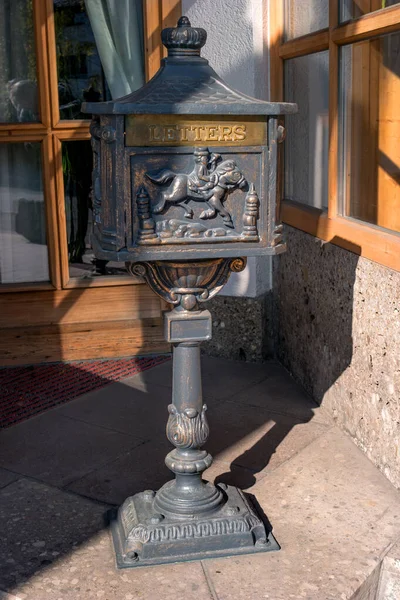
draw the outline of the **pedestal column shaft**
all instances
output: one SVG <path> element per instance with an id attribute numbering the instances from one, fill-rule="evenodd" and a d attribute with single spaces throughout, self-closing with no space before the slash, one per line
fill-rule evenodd
<path id="1" fill-rule="evenodd" d="M 182 412 L 189 408 L 195 410 L 200 413 L 202 409 L 202 386 L 201 377 L 200 346 L 199 342 L 195 343 L 183 343 L 175 344 L 173 348 L 173 379 L 172 400 L 178 411 Z"/>
<path id="2" fill-rule="evenodd" d="M 174 344 L 173 349 L 173 374 L 172 401 L 177 410 L 177 413 L 183 413 L 192 411 L 201 414 L 203 407 L 202 394 L 200 345 L 199 341 L 190 343 L 184 343 Z M 202 481 L 201 473 L 184 474 L 176 473 L 175 483 L 177 492 L 190 493 L 202 487 Z M 193 448 L 186 449 L 181 448 L 176 451 L 176 456 L 184 460 L 191 460 L 194 456 L 198 455 L 198 450 Z"/>

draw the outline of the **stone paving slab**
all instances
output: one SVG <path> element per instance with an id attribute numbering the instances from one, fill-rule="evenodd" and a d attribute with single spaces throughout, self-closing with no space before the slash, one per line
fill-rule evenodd
<path id="1" fill-rule="evenodd" d="M 287 373 L 277 361 L 272 360 L 262 364 L 239 362 L 231 360 L 201 356 L 203 392 L 207 398 L 226 399 L 251 386 L 256 384 L 273 375 L 284 372 L 285 377 L 289 377 Z M 134 385 L 139 389 L 147 389 L 148 384 L 153 384 L 172 388 L 172 360 L 163 364 L 138 374 L 131 378 L 124 380 L 130 385 Z"/>
<path id="2" fill-rule="evenodd" d="M 95 468 L 117 458 L 125 452 L 143 443 L 141 438 L 125 434 L 69 418 L 52 410 L 48 412 L 0 432 L 0 466 L 22 475 L 30 476 L 55 486 L 61 487 L 91 471 Z"/>
<path id="3" fill-rule="evenodd" d="M 191 563 L 146 569 L 123 571 L 116 569 L 109 532 L 105 527 L 103 517 L 108 506 L 29 480 L 19 480 L 0 492 L 0 516 L 2 524 L 2 532 L 0 550 L 0 588 L 6 600 L 81 600 L 92 599 L 113 600 L 133 600 L 146 599 L 175 600 L 180 597 L 190 600 L 210 600 L 210 594 L 203 571 L 201 563 Z"/>
<path id="4" fill-rule="evenodd" d="M 333 423 L 333 421 L 323 408 L 317 405 L 306 393 L 288 374 L 282 366 L 278 365 L 270 375 L 260 382 L 250 386 L 246 389 L 233 394 L 230 399 L 233 403 L 241 405 L 251 406 L 255 408 L 267 408 L 271 411 L 281 414 L 296 417 L 300 420 L 308 421 L 312 419 L 324 422 L 328 421 Z"/>
<path id="5" fill-rule="evenodd" d="M 129 495 L 146 488 L 156 488 L 171 477 L 163 461 L 171 447 L 161 431 L 170 394 L 169 363 L 110 386 L 0 433 L 0 487 L 4 475 L 5 487 L 0 490 L 1 546 L 4 558 L 0 558 L 0 600 L 81 600 L 101 598 L 105 600 L 166 600 L 179 598 L 203 600 L 292 600 L 375 600 L 371 590 L 377 585 L 380 564 L 387 550 L 400 535 L 400 494 L 349 439 L 333 425 L 323 409 L 316 408 L 278 364 L 249 365 L 226 360 L 205 359 L 203 371 L 211 428 L 210 442 L 205 446 L 217 457 L 205 478 L 239 485 L 255 495 L 272 524 L 281 552 L 121 571 L 116 570 L 109 532 L 104 528 L 103 515 L 108 504 L 119 504 Z M 44 483 L 22 478 L 21 474 L 40 479 Z M 129 416 L 130 402 L 135 408 L 133 417 Z"/>
<path id="6" fill-rule="evenodd" d="M 16 594 L 10 594 L 6 592 L 0 591 L 0 600 L 21 600 L 23 599 L 19 596 L 14 595 Z"/>
<path id="7" fill-rule="evenodd" d="M 400 600 L 400 539 L 389 551 L 385 557 L 382 564 L 379 581 L 377 587 L 376 600 Z"/>
<path id="8" fill-rule="evenodd" d="M 228 399 L 237 393 L 248 389 L 267 378 L 270 373 L 274 372 L 278 364 L 275 360 L 262 364 L 240 362 L 223 359 L 217 359 L 204 356 L 202 360 L 203 391 L 207 398 Z"/>
<path id="9" fill-rule="evenodd" d="M 171 402 L 171 376 L 172 362 L 168 362 L 154 368 L 80 397 L 55 410 L 60 414 L 95 425 L 136 436 L 144 440 L 159 435 L 163 437 L 168 416 L 167 407 Z M 309 420 L 315 417 L 318 408 L 290 379 L 284 369 L 274 361 L 265 365 L 239 363 L 239 369 L 235 368 L 236 363 L 232 361 L 202 357 L 202 367 L 204 380 L 203 391 L 205 401 L 209 403 L 209 410 L 213 410 L 227 400 L 234 398 L 238 404 L 254 407 L 248 411 L 257 414 L 259 408 L 270 410 L 276 409 L 284 414 L 298 416 L 300 420 Z M 275 393 L 265 396 L 265 391 L 269 385 L 259 389 L 258 384 L 266 378 L 271 381 L 271 388 Z M 226 412 L 238 409 L 236 404 L 231 407 L 227 406 Z M 255 401 L 250 404 L 250 398 L 254 396 Z"/>
<path id="10" fill-rule="evenodd" d="M 68 485 L 67 489 L 81 495 L 107 503 L 119 505 L 129 496 L 147 489 L 152 489 L 156 490 L 173 477 L 165 465 L 164 460 L 166 455 L 172 447 L 167 440 L 153 440 L 142 445 L 129 452 L 124 454 L 115 461 L 110 462 Z"/>
<path id="11" fill-rule="evenodd" d="M 211 429 L 210 438 L 206 446 L 214 458 L 219 470 L 225 473 L 224 481 L 229 484 L 229 475 L 236 466 L 243 467 L 240 485 L 244 490 L 254 484 L 256 474 L 258 479 L 290 458 L 328 429 L 332 425 L 311 421 L 306 423 L 295 417 L 284 416 L 259 408 L 235 405 L 221 401 L 214 406 L 215 401 L 211 401 L 208 416 Z M 157 489 L 172 476 L 164 464 L 165 455 L 174 448 L 165 437 L 165 426 L 168 416 L 166 406 L 159 406 L 150 393 L 146 399 L 148 410 L 143 410 L 142 431 L 152 432 L 153 413 L 162 412 L 163 430 L 153 430 L 150 441 L 141 445 L 70 483 L 66 488 L 82 495 L 102 501 L 115 504 L 121 504 L 127 496 L 148 488 Z M 73 415 L 77 416 L 80 405 L 86 411 L 86 398 L 81 405 L 75 403 Z M 205 476 L 209 477 L 208 470 Z"/>
<path id="12" fill-rule="evenodd" d="M 171 390 L 172 384 L 172 360 L 137 374 L 129 378 L 122 380 L 132 387 L 146 391 L 148 391 L 150 385 L 155 385 L 167 387 Z"/>
<path id="13" fill-rule="evenodd" d="M 178 564 L 132 570 L 116 570 L 114 562 L 114 557 L 108 531 L 95 536 L 86 544 L 76 550 L 59 563 L 36 575 L 27 583 L 19 587 L 15 592 L 21 600 L 85 600 L 89 599 L 114 600 L 176 600 L 180 598 L 187 600 L 211 600 L 211 594 L 200 562 Z"/>
<path id="14" fill-rule="evenodd" d="M 349 600 L 379 564 L 392 541 L 400 535 L 400 494 L 360 451 L 345 434 L 334 428 L 318 438 L 292 459 L 280 466 L 249 490 L 255 495 L 272 524 L 274 533 L 282 548 L 280 552 L 263 555 L 237 557 L 233 559 L 207 561 L 207 570 L 219 600 L 238 600 L 266 598 L 272 600 L 305 599 L 312 600 Z"/>
<path id="15" fill-rule="evenodd" d="M 285 462 L 326 431 L 329 427 L 318 423 L 299 423 L 285 420 L 282 425 L 282 416 L 269 414 L 263 425 L 246 435 L 246 426 L 240 432 L 240 419 L 235 428 L 228 423 L 216 423 L 212 418 L 211 423 L 219 433 L 214 443 L 211 439 L 207 446 L 215 457 L 213 465 L 205 474 L 205 478 L 209 479 L 219 475 L 218 480 L 230 484 L 234 478 L 236 485 L 246 490 L 269 472 Z M 91 498 L 112 504 L 121 504 L 127 496 L 149 488 L 156 490 L 172 477 L 164 462 L 165 457 L 174 447 L 166 440 L 162 438 L 148 442 L 124 454 L 116 460 L 112 461 L 69 484 L 67 489 Z M 259 415 L 259 423 L 264 415 Z M 254 419 L 250 422 L 256 427 Z M 273 418 L 277 420 L 279 424 L 274 423 Z"/>
<path id="16" fill-rule="evenodd" d="M 210 409 L 210 437 L 207 448 L 217 461 L 234 464 L 263 474 L 283 463 L 327 430 L 332 425 L 313 421 L 304 422 L 294 417 L 273 413 L 264 408 L 255 408 L 245 404 L 224 403 L 214 409 Z"/>
<path id="17" fill-rule="evenodd" d="M 13 592 L 15 586 L 29 580 L 32 575 L 48 568 L 53 563 L 57 565 L 62 557 L 70 553 L 105 527 L 104 517 L 106 506 L 31 480 L 20 479 L 0 491 L 0 514 L 1 528 L 0 551 L 0 587 L 2 591 Z"/>
<path id="18" fill-rule="evenodd" d="M 137 385 L 136 376 L 122 382 L 116 383 L 78 398 L 59 408 L 58 413 L 94 425 L 108 428 L 118 432 L 133 435 L 143 440 L 148 440 L 156 435 L 165 436 L 166 421 L 168 416 L 167 408 L 171 401 L 171 391 L 168 387 L 150 384 L 147 390 Z"/>
<path id="19" fill-rule="evenodd" d="M 0 488 L 2 488 L 6 486 L 20 477 L 16 474 L 10 471 L 4 469 L 0 469 Z"/>

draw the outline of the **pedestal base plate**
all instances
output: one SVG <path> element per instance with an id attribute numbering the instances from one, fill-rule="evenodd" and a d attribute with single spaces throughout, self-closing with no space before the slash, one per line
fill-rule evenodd
<path id="1" fill-rule="evenodd" d="M 116 513 L 111 516 L 111 527 L 118 568 L 136 567 L 178 562 L 279 550 L 279 546 L 261 518 L 256 512 L 250 498 L 237 488 L 219 483 L 218 488 L 223 493 L 224 501 L 219 508 L 210 514 L 199 516 L 188 515 L 180 518 L 165 516 L 154 512 L 155 492 L 145 491 L 128 498 Z"/>

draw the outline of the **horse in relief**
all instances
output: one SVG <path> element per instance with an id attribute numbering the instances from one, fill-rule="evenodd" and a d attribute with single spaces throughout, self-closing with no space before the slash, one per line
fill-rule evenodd
<path id="1" fill-rule="evenodd" d="M 209 208 L 202 211 L 200 215 L 200 219 L 211 219 L 219 213 L 227 227 L 234 228 L 232 217 L 223 204 L 227 193 L 237 188 L 242 189 L 247 186 L 247 181 L 237 166 L 236 162 L 231 158 L 218 163 L 222 157 L 218 154 L 210 154 L 208 148 L 196 148 L 194 152 L 195 164 L 193 171 L 189 174 L 183 173 L 175 173 L 171 170 L 165 169 L 155 174 L 146 173 L 146 177 L 155 184 L 162 185 L 172 181 L 168 188 L 160 193 L 157 203 L 152 209 L 153 214 L 160 214 L 168 204 L 180 205 L 185 211 L 184 216 L 189 219 L 193 219 L 193 210 L 187 205 L 190 200 L 205 202 Z"/>

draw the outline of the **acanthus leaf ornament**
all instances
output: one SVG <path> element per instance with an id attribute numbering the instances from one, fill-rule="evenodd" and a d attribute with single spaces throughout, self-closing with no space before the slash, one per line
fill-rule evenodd
<path id="1" fill-rule="evenodd" d="M 179 412 L 174 404 L 170 404 L 168 410 L 170 414 L 167 425 L 167 436 L 170 442 L 180 449 L 199 448 L 206 442 L 209 434 L 209 429 L 205 413 L 208 407 L 204 404 L 200 412 L 193 408 L 186 408 L 183 412 Z"/>

